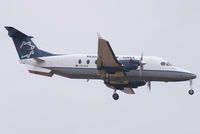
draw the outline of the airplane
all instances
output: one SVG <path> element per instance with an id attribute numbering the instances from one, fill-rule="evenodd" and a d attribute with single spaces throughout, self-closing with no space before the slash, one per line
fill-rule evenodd
<path id="1" fill-rule="evenodd" d="M 112 96 L 114 100 L 118 100 L 119 96 L 116 91 L 118 90 L 128 94 L 135 94 L 133 88 L 137 88 L 141 86 L 147 85 L 151 92 L 151 82 L 155 81 L 164 82 L 169 82 L 190 81 L 190 87 L 189 94 L 192 95 L 195 93 L 192 87 L 192 80 L 196 78 L 196 75 L 193 73 L 184 69 L 177 67 L 169 63 L 168 61 L 158 57 L 152 56 L 143 56 L 143 54 L 140 56 L 115 55 L 108 41 L 104 39 L 100 36 L 98 36 L 98 51 L 96 55 L 92 54 L 54 54 L 38 49 L 32 40 L 33 36 L 29 36 L 10 26 L 6 26 L 8 34 L 12 39 L 16 48 L 19 58 L 20 63 L 26 65 L 29 72 L 35 74 L 52 77 L 54 74 L 65 77 L 75 79 L 85 79 L 88 81 L 91 79 L 99 80 L 103 80 L 105 85 L 110 88 L 114 90 L 114 92 Z"/>

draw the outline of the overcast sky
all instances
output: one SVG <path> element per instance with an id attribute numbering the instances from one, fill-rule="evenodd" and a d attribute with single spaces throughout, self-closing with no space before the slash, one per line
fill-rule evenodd
<path id="1" fill-rule="evenodd" d="M 82 53 L 97 54 L 97 37 L 96 33 L 100 32 L 102 37 L 110 41 L 111 46 L 116 54 L 138 55 L 142 52 L 146 55 L 159 56 L 169 61 L 173 64 L 193 72 L 199 76 L 200 38 L 200 0 L 70 0 L 57 0 L 53 1 L 47 0 L 2 0 L 0 3 L 0 54 L 1 58 L 0 81 L 0 134 L 65 134 L 67 133 L 76 134 L 80 133 L 91 134 L 113 133 L 118 134 L 131 134 L 135 133 L 140 134 L 179 134 L 200 134 L 200 86 L 199 79 L 193 80 L 195 93 L 193 97 L 188 95 L 189 86 L 189 82 L 171 83 L 152 82 L 152 92 L 149 93 L 146 86 L 135 89 L 136 95 L 128 95 L 118 91 L 120 98 L 117 102 L 112 99 L 113 91 L 105 86 L 102 81 L 91 80 L 87 84 L 86 80 L 75 80 L 57 76 L 51 78 L 29 74 L 24 65 L 19 64 L 18 57 L 11 38 L 8 37 L 7 32 L 4 28 L 5 25 L 13 26 L 27 34 L 34 36 L 34 43 L 41 49 L 54 53 L 64 53 L 69 54 Z"/>

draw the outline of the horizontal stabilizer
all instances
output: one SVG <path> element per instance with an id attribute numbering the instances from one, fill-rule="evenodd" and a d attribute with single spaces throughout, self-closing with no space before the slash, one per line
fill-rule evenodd
<path id="1" fill-rule="evenodd" d="M 44 62 L 45 62 L 45 60 L 38 58 L 32 58 L 39 63 Z"/>
<path id="2" fill-rule="evenodd" d="M 54 73 L 53 74 L 52 70 L 47 69 L 34 66 L 28 65 L 27 64 L 27 68 L 30 73 L 32 73 L 40 75 L 52 77 Z"/>

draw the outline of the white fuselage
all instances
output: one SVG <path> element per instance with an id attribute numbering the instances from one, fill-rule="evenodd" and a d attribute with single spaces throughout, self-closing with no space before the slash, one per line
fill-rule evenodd
<path id="1" fill-rule="evenodd" d="M 42 73 L 43 72 L 47 73 L 49 72 L 66 77 L 70 78 L 85 79 L 100 79 L 96 63 L 97 57 L 96 55 L 76 54 L 78 55 L 72 54 L 74 55 L 61 55 L 44 57 L 40 57 L 40 59 L 44 60 L 46 62 L 39 62 L 31 58 L 32 59 L 26 59 L 20 60 L 20 63 L 27 64 L 28 66 L 28 70 L 30 71 Z M 168 62 L 165 60 L 158 57 L 148 56 L 144 56 L 143 61 L 146 63 L 143 68 L 141 76 L 141 78 L 139 74 L 139 69 L 133 70 L 126 72 L 127 76 L 126 78 L 122 78 L 122 79 L 133 80 L 154 81 L 166 81 L 164 82 L 173 81 L 183 81 L 193 79 L 197 77 L 192 73 L 186 70 L 177 67 L 172 65 Z M 134 59 L 139 60 L 140 56 L 117 56 L 117 60 L 127 60 Z"/>

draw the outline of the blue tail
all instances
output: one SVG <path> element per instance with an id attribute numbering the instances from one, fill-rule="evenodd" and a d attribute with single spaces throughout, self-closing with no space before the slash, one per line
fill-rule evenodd
<path id="1" fill-rule="evenodd" d="M 41 57 L 46 56 L 53 56 L 53 54 L 40 50 L 39 50 L 31 39 L 32 38 L 34 37 L 30 36 L 29 36 L 12 27 L 6 27 L 8 26 L 4 27 L 8 30 L 8 34 L 12 39 L 15 45 L 18 55 L 20 59 L 25 59 Z"/>

